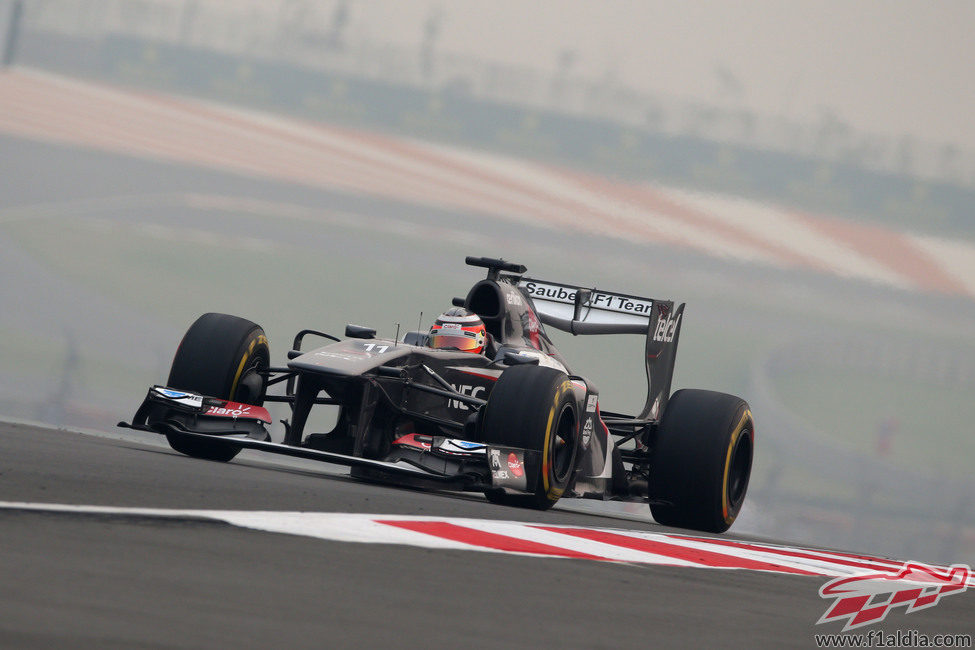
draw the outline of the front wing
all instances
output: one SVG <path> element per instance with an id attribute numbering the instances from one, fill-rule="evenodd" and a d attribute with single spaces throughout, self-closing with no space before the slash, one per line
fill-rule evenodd
<path id="1" fill-rule="evenodd" d="M 118 422 L 119 427 L 172 436 L 181 436 L 211 443 L 371 470 L 369 476 L 378 480 L 387 480 L 423 487 L 477 491 L 501 488 L 518 492 L 534 490 L 534 486 L 509 474 L 499 467 L 485 465 L 484 472 L 444 473 L 405 458 L 390 462 L 272 442 L 265 426 L 272 421 L 265 408 L 211 398 L 191 392 L 153 386 L 131 422 Z M 485 458 L 507 458 L 513 454 L 524 461 L 539 453 L 531 450 L 485 446 Z"/>

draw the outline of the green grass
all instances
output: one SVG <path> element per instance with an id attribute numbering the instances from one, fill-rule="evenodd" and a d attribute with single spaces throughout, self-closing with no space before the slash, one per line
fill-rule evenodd
<path id="1" fill-rule="evenodd" d="M 35 335 L 26 330 L 2 330 L 0 334 L 0 358 L 5 372 L 22 379 L 49 376 L 63 366 L 66 351 L 62 341 L 53 342 Z"/>
<path id="2" fill-rule="evenodd" d="M 403 270 L 396 262 L 370 258 L 368 265 L 356 257 L 356 250 L 322 255 L 308 248 L 278 245 L 262 252 L 233 245 L 155 236 L 154 231 L 120 225 L 107 232 L 99 222 L 40 220 L 5 224 L 2 229 L 37 260 L 62 275 L 112 299 L 182 327 L 207 310 L 234 313 L 257 320 L 269 330 L 287 325 L 289 336 L 302 327 L 339 329 L 348 321 L 372 322 L 393 333 L 392 313 L 415 319 L 422 307 L 414 309 L 416 293 L 404 288 Z M 451 296 L 443 278 L 423 278 L 432 296 Z M 240 232 L 247 232 L 247 218 L 239 218 Z M 427 312 L 443 307 L 443 299 L 434 306 L 431 299 Z M 390 246 L 396 245 L 396 238 L 388 237 Z"/>
<path id="3" fill-rule="evenodd" d="M 77 337 L 75 350 L 70 349 L 67 341 L 62 336 L 50 341 L 23 330 L 13 331 L 0 331 L 0 364 L 3 368 L 6 382 L 16 380 L 20 386 L 32 391 L 39 389 L 38 393 L 30 395 L 28 399 L 37 401 L 53 398 L 63 389 L 62 383 L 66 382 L 68 399 L 82 404 L 93 399 L 109 409 L 115 402 L 110 399 L 118 396 L 133 397 L 133 387 L 137 387 L 136 398 L 144 387 L 160 380 L 156 370 L 149 370 L 127 363 L 125 354 L 109 356 L 85 346 L 83 338 Z M 117 403 L 119 416 L 129 417 L 130 404 Z"/>
<path id="4" fill-rule="evenodd" d="M 970 477 L 975 456 L 975 405 L 972 386 L 946 385 L 912 382 L 908 379 L 880 377 L 863 373 L 833 372 L 825 371 L 792 372 L 787 376 L 776 378 L 776 393 L 792 411 L 850 450 L 884 458 L 905 467 L 921 468 L 956 477 Z M 879 452 L 883 429 L 890 429 L 890 447 L 886 454 Z"/>

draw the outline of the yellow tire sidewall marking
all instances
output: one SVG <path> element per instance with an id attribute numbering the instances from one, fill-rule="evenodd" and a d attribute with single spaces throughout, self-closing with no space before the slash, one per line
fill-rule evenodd
<path id="1" fill-rule="evenodd" d="M 722 483 L 722 513 L 725 523 L 730 524 L 734 522 L 736 515 L 729 515 L 728 479 L 729 478 L 732 454 L 740 437 L 745 429 L 747 423 L 751 421 L 751 413 L 749 409 L 745 409 L 731 436 L 727 450 Z"/>
<path id="2" fill-rule="evenodd" d="M 248 360 L 253 353 L 258 343 L 266 343 L 268 341 L 264 335 L 260 335 L 251 340 L 247 350 L 242 357 L 239 364 L 232 383 L 228 399 L 232 400 L 235 396 L 239 380 Z"/>
<path id="3" fill-rule="evenodd" d="M 554 460 L 549 457 L 551 436 L 553 435 L 553 425 L 555 418 L 555 412 L 563 395 L 568 391 L 572 390 L 572 385 L 567 379 L 560 386 L 556 392 L 549 413 L 543 445 L 543 455 L 541 471 L 544 491 L 550 500 L 554 501 L 561 497 L 563 493 L 563 489 L 554 486 L 550 484 L 549 477 L 550 463 Z"/>

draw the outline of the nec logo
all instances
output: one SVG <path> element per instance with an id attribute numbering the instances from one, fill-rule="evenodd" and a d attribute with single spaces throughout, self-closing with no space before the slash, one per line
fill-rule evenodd
<path id="1" fill-rule="evenodd" d="M 487 389 L 483 386 L 458 385 L 450 384 L 455 390 L 463 395 L 467 395 L 472 397 L 476 397 Z M 448 401 L 448 407 L 463 410 L 469 410 L 469 407 L 465 403 L 452 399 Z"/>
<path id="2" fill-rule="evenodd" d="M 664 317 L 662 314 L 659 318 L 652 337 L 653 341 L 669 343 L 673 341 L 677 331 L 682 314 L 681 312 L 675 316 Z"/>

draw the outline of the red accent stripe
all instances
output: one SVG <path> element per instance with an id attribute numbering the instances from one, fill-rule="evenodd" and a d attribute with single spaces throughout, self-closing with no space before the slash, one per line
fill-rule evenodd
<path id="1" fill-rule="evenodd" d="M 415 200 L 420 203 L 441 202 L 479 210 L 470 198 L 479 191 L 468 186 L 450 192 L 440 177 L 436 177 L 436 186 L 415 187 L 426 177 L 405 173 L 403 164 L 380 163 L 368 157 L 351 155 L 347 150 L 316 142 L 307 142 L 298 136 L 286 135 L 279 129 L 229 113 L 162 96 L 126 94 L 124 98 L 90 96 L 102 86 L 90 84 L 80 92 L 72 92 L 48 81 L 12 73 L 0 80 L 0 88 L 8 88 L 11 79 L 40 95 L 16 112 L 18 119 L 24 114 L 35 116 L 45 107 L 51 108 L 33 130 L 61 139 L 98 148 L 137 154 L 162 156 L 186 162 L 285 179 L 317 186 L 323 185 L 387 195 L 400 200 Z M 134 98 L 143 103 L 138 109 L 121 100 Z M 534 207 L 523 207 L 522 213 L 531 215 Z M 80 120 L 80 124 L 65 125 L 67 119 Z M 78 110 L 77 101 L 83 101 L 88 109 Z M 266 146 L 267 138 L 275 138 L 273 147 Z M 0 111 L 8 106 L 8 102 L 1 102 Z M 513 208 L 502 206 L 502 211 L 511 212 Z M 322 156 L 328 156 L 328 164 L 323 164 Z M 493 195 L 485 194 L 484 199 L 494 199 Z M 13 92 L 11 98 L 24 94 Z M 104 115 L 113 115 L 108 122 Z M 120 95 L 124 92 L 109 88 Z"/>
<path id="2" fill-rule="evenodd" d="M 882 620 L 886 615 L 888 611 L 888 606 L 886 604 L 861 610 L 849 623 L 850 625 L 855 626 L 870 622 Z"/>
<path id="3" fill-rule="evenodd" d="M 904 568 L 904 562 L 883 557 L 875 557 L 871 555 L 865 555 L 862 553 L 847 553 L 843 551 L 830 551 L 823 549 L 816 549 L 816 553 L 822 553 L 824 557 L 834 556 L 839 557 L 844 557 L 851 560 L 861 560 L 865 562 L 885 562 L 890 565 L 892 569 L 900 570 Z"/>
<path id="4" fill-rule="evenodd" d="M 629 549 L 697 563 L 710 567 L 744 569 L 804 575 L 822 575 L 816 573 L 777 564 L 738 557 L 731 555 L 654 540 L 591 529 L 563 528 L 534 526 L 534 528 L 567 535 Z"/>
<path id="5" fill-rule="evenodd" d="M 418 434 L 413 433 L 402 436 L 391 443 L 393 445 L 402 445 L 420 449 L 424 451 L 428 451 L 432 449 L 432 438 L 430 438 L 431 442 L 422 442 L 417 439 Z"/>
<path id="6" fill-rule="evenodd" d="M 480 378 L 492 381 L 496 381 L 500 378 L 498 376 L 491 375 L 479 373 L 475 371 L 465 370 L 461 370 L 463 373 Z"/>
<path id="7" fill-rule="evenodd" d="M 921 597 L 919 596 L 915 601 L 912 606 L 914 608 L 920 608 L 928 606 L 936 603 L 939 597 L 940 593 L 934 593 Z"/>
<path id="8" fill-rule="evenodd" d="M 696 209 L 659 191 L 647 186 L 636 186 L 589 174 L 568 169 L 550 168 L 553 173 L 559 173 L 575 184 L 603 196 L 612 196 L 665 217 L 701 228 L 718 236 L 725 241 L 734 243 L 773 257 L 790 266 L 810 267 L 822 271 L 831 270 L 824 263 L 812 256 L 805 255 L 759 237 L 725 222 L 701 210 Z M 702 248 L 691 240 L 684 240 L 681 244 L 697 248 Z"/>
<path id="9" fill-rule="evenodd" d="M 796 558 L 810 559 L 822 562 L 855 567 L 859 569 L 869 569 L 892 573 L 896 572 L 900 567 L 894 567 L 878 564 L 872 561 L 853 561 L 806 552 L 799 549 L 787 549 L 763 546 L 734 541 L 708 538 L 706 542 L 718 545 L 727 546 Z M 701 542 L 701 538 L 687 537 L 679 535 L 671 535 L 675 538 Z M 876 557 L 876 561 L 886 561 Z M 875 558 L 864 558 L 874 560 Z"/>
<path id="10" fill-rule="evenodd" d="M 900 570 L 904 568 L 904 562 L 885 558 L 867 556 L 862 554 L 850 553 L 828 550 L 817 550 L 818 553 L 822 553 L 824 558 L 828 560 L 833 556 L 867 562 L 873 562 L 886 563 L 890 565 L 889 570 Z"/>
<path id="11" fill-rule="evenodd" d="M 567 216 L 551 214 L 552 205 L 537 205 L 530 202 L 532 198 L 551 199 L 546 195 L 540 195 L 529 185 L 518 185 L 492 176 L 476 167 L 434 153 L 394 138 L 348 128 L 328 126 L 292 118 L 289 123 L 334 137 L 363 142 L 379 150 L 365 155 L 318 141 L 309 141 L 304 137 L 272 124 L 239 115 L 234 112 L 160 95 L 150 97 L 155 101 L 185 112 L 198 114 L 206 118 L 260 132 L 313 149 L 334 153 L 342 159 L 364 164 L 380 172 L 407 175 L 414 185 L 418 181 L 431 183 L 435 187 L 455 192 L 455 199 L 447 202 L 469 209 L 534 216 L 558 223 L 566 223 Z M 410 162 L 414 160 L 425 162 L 441 169 L 426 171 L 417 170 Z M 372 193 L 398 196 L 379 187 L 364 188 Z M 378 160 L 377 156 L 387 156 L 391 152 L 401 160 Z M 498 186 L 520 191 L 506 194 L 497 192 Z M 489 188 L 487 184 L 493 182 L 497 187 Z"/>
<path id="12" fill-rule="evenodd" d="M 889 603 L 890 606 L 892 606 L 904 603 L 918 600 L 923 592 L 923 588 L 918 588 L 914 589 L 909 589 L 894 593 Z"/>
<path id="13" fill-rule="evenodd" d="M 461 155 L 388 136 L 291 119 L 277 123 L 194 101 L 130 90 L 105 83 L 63 82 L 16 69 L 0 76 L 0 132 L 83 145 L 130 155 L 159 157 L 189 164 L 351 192 L 371 194 L 422 205 L 437 205 L 483 215 L 620 235 L 636 240 L 693 247 L 712 255 L 722 242 L 780 261 L 783 265 L 835 272 L 832 265 L 818 257 L 766 239 L 657 188 L 626 183 L 566 169 L 531 163 L 529 168 L 538 170 L 546 182 L 499 171 Z M 972 292 L 953 272 L 906 235 L 877 226 L 852 223 L 837 219 L 796 214 L 793 219 L 903 278 L 907 284 L 924 290 L 968 295 Z M 714 246 L 703 246 L 677 224 L 685 224 L 713 236 Z M 560 195 L 556 182 L 572 183 L 585 192 L 580 198 Z M 627 208 L 625 218 L 611 207 L 615 203 Z"/>
<path id="14" fill-rule="evenodd" d="M 337 155 L 342 158 L 366 165 L 375 170 L 401 175 L 405 174 L 415 182 L 428 182 L 437 187 L 456 191 L 458 196 L 483 199 L 489 203 L 501 204 L 501 209 L 529 215 L 539 211 L 537 207 L 520 203 L 517 198 L 506 197 L 460 182 L 451 181 L 446 175 L 436 175 L 431 172 L 420 171 L 410 166 L 410 159 L 378 161 L 376 155 L 387 155 L 389 151 L 400 154 L 406 146 L 394 139 L 349 129 L 328 127 L 310 122 L 293 119 L 288 122 L 300 127 L 317 131 L 323 134 L 366 142 L 383 151 L 364 155 L 320 141 L 310 141 L 301 135 L 257 119 L 246 118 L 234 113 L 197 104 L 182 102 L 173 98 L 159 97 L 158 101 L 167 102 L 175 108 L 189 112 L 193 112 L 214 120 L 262 132 L 284 141 L 299 144 L 310 149 Z M 474 202 L 459 200 L 462 206 L 476 209 L 481 205 Z M 456 164 L 445 167 L 443 171 L 459 171 Z M 377 194 L 389 194 L 374 186 L 371 191 Z M 419 160 L 419 154 L 413 157 Z"/>
<path id="15" fill-rule="evenodd" d="M 925 289 L 952 294 L 964 294 L 968 291 L 963 284 L 949 274 L 925 251 L 912 243 L 902 234 L 876 226 L 842 221 L 836 218 L 814 217 L 803 214 L 795 214 L 808 226 L 894 271 Z"/>
<path id="16" fill-rule="evenodd" d="M 468 163 L 456 157 L 417 147 L 403 140 L 395 140 L 388 144 L 411 158 L 442 166 L 446 170 L 465 174 L 476 181 L 504 190 L 534 199 L 548 207 L 545 213 L 537 209 L 529 213 L 552 224 L 565 224 L 577 228 L 587 223 L 591 230 L 598 232 L 608 230 L 599 224 L 614 226 L 627 235 L 637 235 L 646 241 L 677 243 L 668 234 L 645 224 L 628 223 L 610 212 L 574 198 L 561 196 L 549 189 Z M 364 139 L 382 137 L 364 132 L 358 136 Z M 561 173 L 567 171 L 548 167 L 548 172 Z"/>
<path id="17" fill-rule="evenodd" d="M 440 521 L 404 521 L 376 520 L 380 523 L 449 540 L 492 549 L 509 552 L 601 561 L 614 561 L 609 558 L 589 554 L 500 534 L 492 533 Z"/>
<path id="18" fill-rule="evenodd" d="M 848 616 L 858 612 L 865 606 L 870 599 L 870 596 L 852 596 L 854 597 L 839 598 L 824 618 L 829 619 L 838 618 Z"/>

